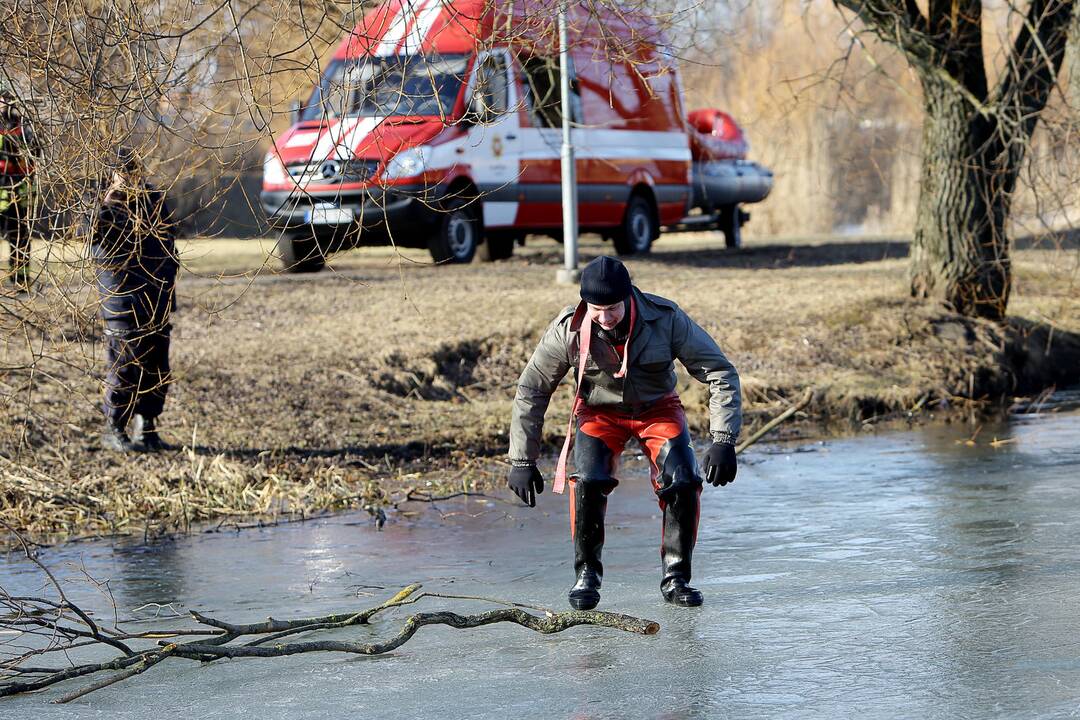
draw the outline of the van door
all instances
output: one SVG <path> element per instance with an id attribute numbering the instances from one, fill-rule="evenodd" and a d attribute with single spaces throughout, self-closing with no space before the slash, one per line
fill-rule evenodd
<path id="1" fill-rule="evenodd" d="M 562 118 L 558 57 L 523 57 L 521 64 L 521 82 L 523 101 L 521 141 L 522 167 L 521 177 L 522 203 L 518 216 L 519 225 L 542 228 L 562 228 L 561 166 Z M 572 62 L 571 67 L 571 110 L 572 140 L 577 145 L 581 140 L 582 114 L 580 92 Z M 587 166 L 579 155 L 575 164 L 578 175 L 579 225 L 585 225 L 590 221 L 585 189 L 590 179 Z"/>
<path id="2" fill-rule="evenodd" d="M 489 228 L 514 226 L 518 209 L 518 189 L 520 170 L 520 132 L 518 116 L 514 110 L 518 104 L 517 92 L 510 73 L 511 61 L 508 51 L 498 49 L 479 53 L 469 87 L 469 104 L 465 117 L 470 126 L 464 148 L 465 160 L 471 165 L 473 179 L 481 192 L 484 226 Z"/>

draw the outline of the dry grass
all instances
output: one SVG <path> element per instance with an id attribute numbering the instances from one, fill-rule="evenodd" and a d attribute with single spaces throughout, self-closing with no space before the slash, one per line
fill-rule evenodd
<path id="1" fill-rule="evenodd" d="M 0 514 L 32 533 L 142 531 L 148 524 L 169 529 L 225 517 L 269 516 L 394 501 L 411 487 L 476 489 L 499 475 L 515 378 L 549 319 L 577 296 L 574 288 L 554 284 L 562 249 L 548 240 L 534 240 L 510 262 L 432 268 L 420 251 L 400 259 L 387 249 L 357 250 L 335 258 L 332 270 L 313 276 L 279 276 L 266 261 L 271 243 L 252 241 L 195 242 L 187 244 L 172 356 L 177 381 L 163 417 L 165 437 L 185 449 L 155 457 L 120 458 L 97 450 L 100 349 L 90 304 L 63 305 L 61 298 L 82 297 L 69 287 L 43 286 L 27 301 L 3 300 L 11 311 L 42 317 L 41 329 L 4 337 L 0 367 L 31 366 L 0 373 L 4 391 L 0 414 Z M 742 372 L 750 424 L 771 415 L 809 386 L 820 389 L 810 411 L 834 430 L 870 425 L 879 418 L 1014 393 L 1008 352 L 1016 332 L 956 318 L 904 299 L 905 243 L 886 239 L 809 238 L 782 243 L 750 241 L 744 251 L 725 251 L 714 236 L 665 236 L 650 258 L 629 263 L 640 287 L 675 299 L 718 339 Z M 1014 314 L 1080 333 L 1076 251 L 1026 250 L 1018 253 Z M 547 441 L 557 443 L 569 409 L 569 384 L 565 382 L 549 413 Z M 682 387 L 692 422 L 699 431 L 705 426 L 705 388 L 687 380 Z M 587 240 L 583 260 L 607 248 Z"/>

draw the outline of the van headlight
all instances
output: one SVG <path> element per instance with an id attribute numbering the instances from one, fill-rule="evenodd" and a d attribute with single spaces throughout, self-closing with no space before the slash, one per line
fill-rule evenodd
<path id="1" fill-rule="evenodd" d="M 266 154 L 264 161 L 264 173 L 263 180 L 265 184 L 274 185 L 286 184 L 290 181 L 284 166 L 275 149 Z"/>
<path id="2" fill-rule="evenodd" d="M 424 149 L 420 147 L 413 147 L 399 152 L 388 162 L 383 173 L 383 178 L 388 180 L 412 177 L 419 175 L 426 170 L 426 161 L 424 155 Z"/>

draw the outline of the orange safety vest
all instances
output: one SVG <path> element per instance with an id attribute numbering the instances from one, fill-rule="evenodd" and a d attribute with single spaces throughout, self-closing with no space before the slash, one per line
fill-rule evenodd
<path id="1" fill-rule="evenodd" d="M 0 211 L 4 211 L 13 204 L 25 202 L 30 193 L 33 168 L 26 145 L 23 127 L 19 126 L 0 129 Z"/>

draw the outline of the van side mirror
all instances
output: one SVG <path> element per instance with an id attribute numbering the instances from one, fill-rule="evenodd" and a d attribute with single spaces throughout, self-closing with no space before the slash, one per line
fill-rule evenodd
<path id="1" fill-rule="evenodd" d="M 484 93 L 479 91 L 474 93 L 468 106 L 465 116 L 470 124 L 483 125 L 489 124 L 497 119 L 498 115 L 487 103 L 487 99 Z"/>

